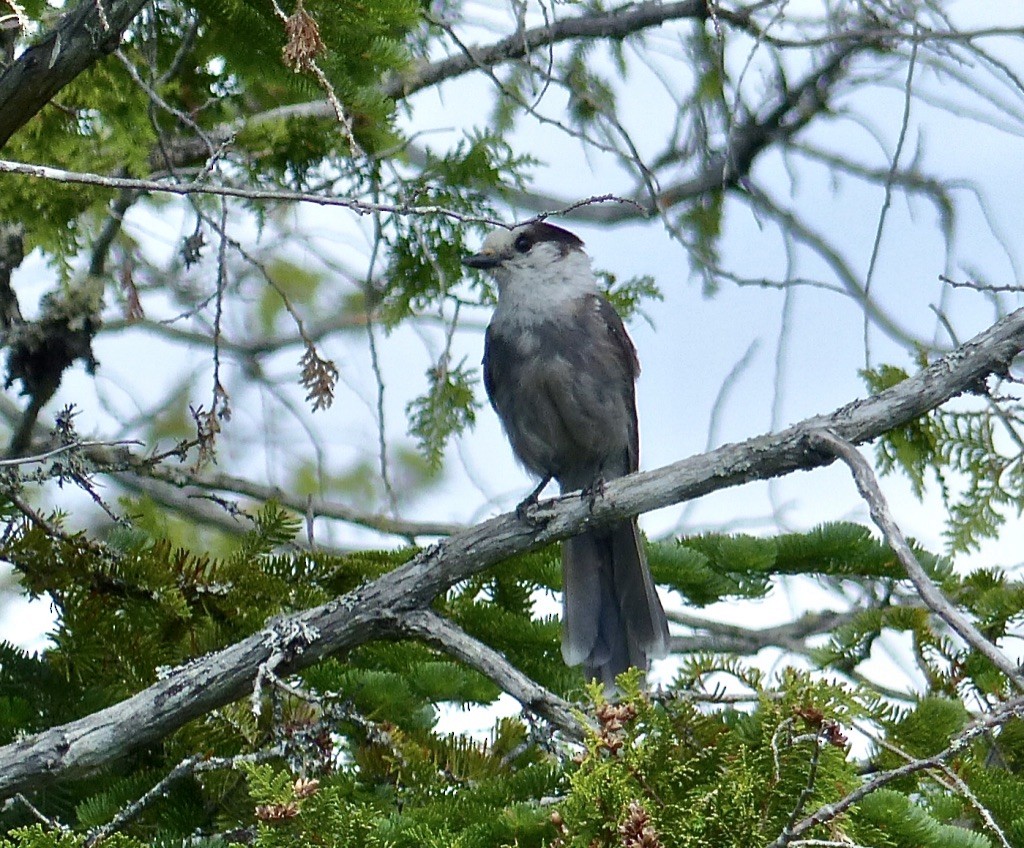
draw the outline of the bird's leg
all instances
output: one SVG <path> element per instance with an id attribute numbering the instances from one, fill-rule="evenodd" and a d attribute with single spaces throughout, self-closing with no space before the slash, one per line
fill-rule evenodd
<path id="1" fill-rule="evenodd" d="M 592 511 L 598 499 L 604 496 L 606 481 L 603 474 L 599 474 L 590 485 L 582 489 L 581 493 L 581 497 L 587 500 L 590 511 Z"/>
<path id="2" fill-rule="evenodd" d="M 516 506 L 515 511 L 517 518 L 524 521 L 530 521 L 527 511 L 538 503 L 539 495 L 551 480 L 551 475 L 547 475 L 542 479 L 537 487 L 524 499 Z"/>

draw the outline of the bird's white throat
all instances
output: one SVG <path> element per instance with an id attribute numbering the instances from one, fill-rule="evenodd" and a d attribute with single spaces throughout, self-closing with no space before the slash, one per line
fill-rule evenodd
<path id="1" fill-rule="evenodd" d="M 571 320 L 574 309 L 558 309 L 557 305 L 571 302 L 597 291 L 589 257 L 581 251 L 573 250 L 563 256 L 558 253 L 556 246 L 537 245 L 528 262 L 511 264 L 498 276 L 499 302 L 493 316 L 493 322 L 500 325 L 528 325 L 561 319 Z"/>

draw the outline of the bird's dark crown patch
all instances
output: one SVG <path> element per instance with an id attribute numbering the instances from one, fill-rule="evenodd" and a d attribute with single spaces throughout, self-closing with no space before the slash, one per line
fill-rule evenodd
<path id="1" fill-rule="evenodd" d="M 519 241 L 526 237 L 531 245 L 541 242 L 551 242 L 559 245 L 561 255 L 565 256 L 572 250 L 582 250 L 584 242 L 574 234 L 566 230 L 546 222 L 536 222 L 529 225 L 522 233 L 517 241 L 517 249 L 519 245 Z"/>

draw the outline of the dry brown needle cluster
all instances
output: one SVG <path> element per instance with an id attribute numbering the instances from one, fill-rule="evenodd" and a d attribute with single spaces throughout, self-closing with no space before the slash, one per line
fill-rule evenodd
<path id="1" fill-rule="evenodd" d="M 297 816 L 300 810 L 299 801 L 315 795 L 319 789 L 319 781 L 300 777 L 295 780 L 292 789 L 294 799 L 287 802 L 281 803 L 264 804 L 256 806 L 254 813 L 256 818 L 260 821 L 269 822 L 276 822 L 289 820 Z"/>
<path id="2" fill-rule="evenodd" d="M 294 12 L 285 22 L 287 41 L 282 53 L 284 63 L 296 73 L 310 71 L 316 56 L 323 52 L 325 48 L 316 21 L 305 11 L 302 2 L 298 2 Z"/>
<path id="3" fill-rule="evenodd" d="M 322 358 L 311 344 L 308 344 L 300 360 L 301 374 L 301 384 L 307 390 L 306 401 L 311 401 L 313 411 L 329 408 L 333 402 L 335 385 L 338 377 L 338 370 L 332 360 Z"/>

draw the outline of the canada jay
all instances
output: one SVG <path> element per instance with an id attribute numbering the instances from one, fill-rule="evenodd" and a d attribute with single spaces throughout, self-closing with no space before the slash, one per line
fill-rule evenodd
<path id="1" fill-rule="evenodd" d="M 519 507 L 530 505 L 553 477 L 563 491 L 598 492 L 603 482 L 638 470 L 638 428 L 633 384 L 640 370 L 636 352 L 619 316 L 598 290 L 582 241 L 570 232 L 547 223 L 537 222 L 489 233 L 479 252 L 464 259 L 465 265 L 490 272 L 498 284 L 499 301 L 487 330 L 483 363 L 485 387 L 519 461 L 542 482 Z M 668 624 L 647 566 L 635 518 L 586 532 L 563 542 L 563 657 L 568 665 L 583 664 L 586 675 L 611 687 L 615 676 L 632 665 L 646 670 L 650 659 L 665 656 L 668 642 Z"/>

